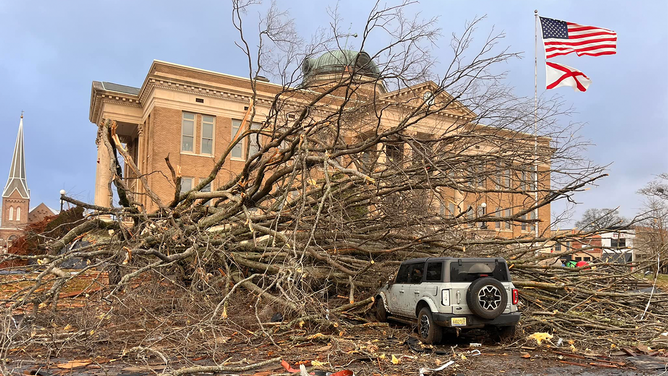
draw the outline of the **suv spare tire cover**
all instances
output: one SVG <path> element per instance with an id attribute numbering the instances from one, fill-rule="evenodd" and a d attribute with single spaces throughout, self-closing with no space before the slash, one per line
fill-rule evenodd
<path id="1" fill-rule="evenodd" d="M 507 293 L 502 283 L 496 279 L 491 277 L 483 277 L 472 282 L 467 291 L 466 299 L 469 309 L 478 316 L 485 319 L 493 319 L 502 314 L 506 307 L 508 300 Z"/>

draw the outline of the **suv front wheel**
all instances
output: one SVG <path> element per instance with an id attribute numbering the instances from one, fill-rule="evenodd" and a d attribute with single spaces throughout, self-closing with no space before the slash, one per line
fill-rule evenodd
<path id="1" fill-rule="evenodd" d="M 379 322 L 386 322 L 387 320 L 387 312 L 385 308 L 384 302 L 382 297 L 378 296 L 376 300 L 374 309 L 374 313 L 376 318 Z"/>
<path id="2" fill-rule="evenodd" d="M 418 317 L 418 334 L 420 338 L 423 343 L 431 344 L 435 344 L 440 342 L 442 338 L 442 328 L 440 327 L 434 322 L 431 311 L 428 307 L 423 307 L 420 311 Z"/>

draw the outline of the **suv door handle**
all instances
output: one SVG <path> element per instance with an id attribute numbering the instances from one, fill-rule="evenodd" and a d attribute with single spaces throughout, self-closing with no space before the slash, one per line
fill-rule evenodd
<path id="1" fill-rule="evenodd" d="M 414 291 L 414 294 L 418 295 L 419 293 L 419 291 Z"/>
<path id="2" fill-rule="evenodd" d="M 398 291 L 401 293 L 405 293 L 405 291 L 403 290 Z"/>

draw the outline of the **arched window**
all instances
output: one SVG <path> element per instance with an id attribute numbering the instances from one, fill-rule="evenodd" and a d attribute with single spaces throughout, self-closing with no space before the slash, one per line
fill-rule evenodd
<path id="1" fill-rule="evenodd" d="M 20 221 L 21 213 L 21 209 L 19 206 L 16 211 L 16 221 Z"/>
<path id="2" fill-rule="evenodd" d="M 8 238 L 7 247 L 8 248 L 10 248 L 15 241 L 17 240 L 17 236 L 16 235 L 12 235 Z"/>
<path id="3" fill-rule="evenodd" d="M 8 220 L 13 220 L 14 212 L 14 211 L 13 207 L 10 207 L 9 210 L 9 215 Z"/>

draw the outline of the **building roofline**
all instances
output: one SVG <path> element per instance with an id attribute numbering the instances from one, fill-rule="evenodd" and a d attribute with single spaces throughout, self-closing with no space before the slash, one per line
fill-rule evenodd
<path id="1" fill-rule="evenodd" d="M 159 64 L 160 65 L 182 69 L 194 72 L 203 73 L 219 77 L 230 78 L 241 81 L 248 82 L 252 81 L 247 77 L 245 77 L 209 70 L 166 61 L 154 59 L 151 65 L 144 81 L 137 96 L 142 97 L 146 88 L 151 75 Z M 257 84 L 264 86 L 272 86 L 277 88 L 284 89 L 283 85 L 266 81 L 256 80 Z"/>

